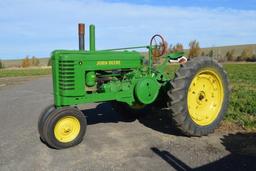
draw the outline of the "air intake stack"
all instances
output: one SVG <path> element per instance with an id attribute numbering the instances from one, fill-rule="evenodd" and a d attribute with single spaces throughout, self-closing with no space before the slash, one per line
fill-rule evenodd
<path id="1" fill-rule="evenodd" d="M 89 27 L 90 31 L 90 51 L 93 52 L 96 50 L 95 45 L 95 26 L 94 25 L 90 25 L 90 29 Z"/>

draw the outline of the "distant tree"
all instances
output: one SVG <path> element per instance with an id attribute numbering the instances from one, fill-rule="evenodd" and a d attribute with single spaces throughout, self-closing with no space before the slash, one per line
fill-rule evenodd
<path id="1" fill-rule="evenodd" d="M 235 51 L 233 48 L 231 51 L 227 51 L 226 55 L 225 56 L 228 61 L 234 61 L 234 55 Z"/>
<path id="2" fill-rule="evenodd" d="M 21 67 L 22 66 L 24 68 L 31 66 L 31 63 L 28 56 L 26 56 L 22 61 Z"/>
<path id="3" fill-rule="evenodd" d="M 168 42 L 166 41 L 165 40 L 163 46 L 165 49 L 164 54 L 168 53 L 169 49 L 168 50 L 169 45 L 168 47 Z"/>
<path id="4" fill-rule="evenodd" d="M 0 60 L 0 69 L 4 68 L 4 65 L 1 59 Z"/>
<path id="5" fill-rule="evenodd" d="M 252 57 L 253 55 L 253 53 L 252 48 L 247 48 L 243 49 L 243 50 L 240 56 L 240 60 L 243 61 L 247 60 L 247 59 Z"/>
<path id="6" fill-rule="evenodd" d="M 236 61 L 242 61 L 245 60 L 241 58 L 241 56 L 238 56 L 236 59 Z"/>
<path id="7" fill-rule="evenodd" d="M 173 46 L 172 51 L 175 52 L 179 52 L 183 51 L 183 44 L 179 43 L 177 43 L 177 44 Z"/>
<path id="8" fill-rule="evenodd" d="M 231 52 L 229 51 L 227 51 L 225 57 L 226 57 L 228 61 L 232 61 L 232 59 Z"/>
<path id="9" fill-rule="evenodd" d="M 190 58 L 196 57 L 200 55 L 200 50 L 201 52 L 200 46 L 198 41 L 194 40 L 195 41 L 191 41 L 189 44 L 190 49 L 189 52 L 188 57 L 192 57 Z"/>
<path id="10" fill-rule="evenodd" d="M 40 61 L 39 60 L 39 59 L 34 56 L 33 56 L 31 60 L 32 67 L 33 66 L 39 66 Z"/>
<path id="11" fill-rule="evenodd" d="M 253 54 L 252 57 L 246 59 L 248 60 L 245 61 L 250 62 L 256 62 L 256 54 Z"/>
<path id="12" fill-rule="evenodd" d="M 213 57 L 214 53 L 213 49 L 211 49 L 207 55 L 207 56 L 212 57 Z"/>
<path id="13" fill-rule="evenodd" d="M 241 53 L 240 57 L 243 59 L 247 58 L 248 56 L 246 49 L 244 49 Z"/>
<path id="14" fill-rule="evenodd" d="M 160 56 L 169 52 L 168 45 L 169 44 L 165 41 L 162 43 L 161 41 L 160 46 L 159 48 L 154 48 L 152 51 L 153 59 L 153 63 L 160 63 L 161 58 L 160 57 Z"/>
<path id="15" fill-rule="evenodd" d="M 52 66 L 52 62 L 51 58 L 49 58 L 47 66 Z"/>

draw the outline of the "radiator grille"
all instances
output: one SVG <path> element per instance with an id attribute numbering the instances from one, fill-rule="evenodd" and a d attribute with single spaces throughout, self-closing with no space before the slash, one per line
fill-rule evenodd
<path id="1" fill-rule="evenodd" d="M 75 78 L 74 67 L 74 61 L 59 61 L 59 86 L 61 90 L 74 90 L 75 88 L 75 80 L 74 76 Z"/>

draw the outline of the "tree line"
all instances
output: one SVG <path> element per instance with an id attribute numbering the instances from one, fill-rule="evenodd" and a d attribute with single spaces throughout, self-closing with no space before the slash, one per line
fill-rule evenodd
<path id="1" fill-rule="evenodd" d="M 235 55 L 235 49 L 228 50 L 224 55 L 217 52 L 215 51 L 218 51 L 218 48 L 214 48 L 207 51 L 200 48 L 200 44 L 198 40 L 194 40 L 189 43 L 189 51 L 188 49 L 187 55 L 189 58 L 193 58 L 199 56 L 207 56 L 212 57 L 216 59 L 221 62 L 230 61 L 239 61 L 256 62 L 256 55 L 252 48 L 251 47 L 247 47 L 243 49 L 240 55 Z M 28 57 L 30 56 L 26 56 L 22 61 L 20 65 L 20 67 L 27 68 L 25 67 L 35 66 L 39 66 L 40 64 L 40 60 L 34 56 L 31 58 Z M 167 42 L 165 42 L 165 46 L 167 47 L 167 52 L 171 52 L 184 51 L 184 48 L 182 43 L 178 43 L 174 45 L 170 45 L 169 48 Z M 4 68 L 5 67 L 1 59 L 0 60 L 0 69 Z M 49 59 L 48 62 L 47 66 L 51 66 L 51 59 Z"/>
<path id="2" fill-rule="evenodd" d="M 190 58 L 196 57 L 199 56 L 207 56 L 215 58 L 219 61 L 221 62 L 230 61 L 241 61 L 256 62 L 256 55 L 251 47 L 244 48 L 241 53 L 240 55 L 235 55 L 235 49 L 228 50 L 224 55 L 217 52 L 215 51 L 218 51 L 218 48 L 214 48 L 207 51 L 200 48 L 200 44 L 199 41 L 195 40 L 194 40 L 189 43 L 189 48 L 187 56 Z M 183 44 L 179 43 L 175 44 L 177 45 L 170 45 L 168 51 L 169 52 L 184 51 Z"/>
<path id="3" fill-rule="evenodd" d="M 39 66 L 40 64 L 40 60 L 34 56 L 31 58 L 28 57 L 30 56 L 26 56 L 23 60 L 22 58 L 21 64 L 17 65 L 18 66 L 24 68 L 30 67 L 33 66 Z M 0 69 L 6 68 L 5 67 L 1 59 L 0 60 Z"/>
<path id="4" fill-rule="evenodd" d="M 34 56 L 30 59 L 27 55 L 22 61 L 21 66 L 22 67 L 24 68 L 32 66 L 39 66 L 40 62 L 39 59 Z"/>

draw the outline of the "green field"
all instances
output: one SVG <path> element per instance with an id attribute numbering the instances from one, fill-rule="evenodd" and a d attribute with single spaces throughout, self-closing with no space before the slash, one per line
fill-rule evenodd
<path id="1" fill-rule="evenodd" d="M 254 64 L 225 64 L 224 67 L 228 73 L 232 89 L 232 93 L 231 95 L 229 108 L 225 118 L 230 121 L 235 122 L 240 125 L 246 128 L 256 130 L 256 76 L 255 78 L 256 72 L 256 65 Z"/>
<path id="2" fill-rule="evenodd" d="M 238 124 L 243 127 L 247 129 L 251 129 L 256 130 L 256 72 L 256 64 L 244 64 L 238 63 L 240 64 L 224 64 L 224 67 L 228 74 L 232 90 L 230 100 L 230 104 L 226 115 L 225 120 Z M 4 77 L 27 76 L 44 75 L 48 75 L 52 72 L 50 68 L 43 69 L 18 69 L 12 70 L 8 69 L 0 70 L 0 78 Z M 177 65 L 172 65 L 171 69 L 174 70 L 177 68 Z"/>
<path id="3" fill-rule="evenodd" d="M 27 76 L 34 76 L 43 75 L 47 75 L 51 74 L 51 68 L 34 68 L 32 69 L 0 69 L 0 78 L 6 77 L 10 77 Z"/>

